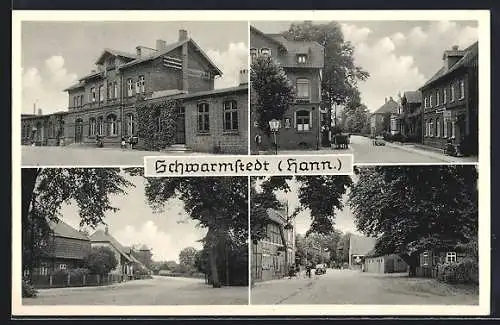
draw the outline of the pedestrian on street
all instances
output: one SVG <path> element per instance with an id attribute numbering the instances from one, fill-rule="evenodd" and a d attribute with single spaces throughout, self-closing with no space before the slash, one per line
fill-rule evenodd
<path id="1" fill-rule="evenodd" d="M 121 148 L 124 149 L 126 148 L 126 144 L 125 137 L 122 137 L 121 140 Z"/>

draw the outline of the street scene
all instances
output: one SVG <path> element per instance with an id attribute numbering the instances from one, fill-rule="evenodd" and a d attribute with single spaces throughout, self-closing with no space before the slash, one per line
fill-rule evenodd
<path id="1" fill-rule="evenodd" d="M 250 54 L 251 58 L 250 77 L 251 92 L 250 101 L 250 145 L 252 154 L 303 154 L 353 152 L 355 163 L 404 163 L 478 162 L 478 43 L 477 22 L 434 21 L 420 22 L 387 21 L 343 22 L 306 21 L 302 22 L 272 21 L 254 21 L 250 28 Z"/>
<path id="2" fill-rule="evenodd" d="M 23 273 L 22 284 L 23 304 L 36 305 L 53 305 L 64 304 L 175 305 L 248 304 L 248 196 L 247 177 L 165 178 L 145 178 L 142 168 L 23 168 L 22 173 L 23 188 L 22 193 L 22 261 Z M 219 194 L 224 200 L 215 197 L 215 193 Z"/>
<path id="3" fill-rule="evenodd" d="M 23 21 L 22 26 L 22 89 L 20 126 L 23 161 L 27 166 L 78 165 L 122 165 L 139 164 L 135 158 L 149 152 L 170 155 L 197 153 L 212 154 L 248 154 L 248 26 L 246 21 L 220 22 L 92 22 Z M 58 47 L 45 40 L 48 34 Z M 124 38 L 123 30 L 131 31 Z M 95 35 L 108 35 L 96 39 Z M 223 34 L 224 38 L 213 36 Z M 102 150 L 112 148 L 121 150 Z"/>
<path id="4" fill-rule="evenodd" d="M 478 210 L 477 167 L 470 165 L 451 165 L 421 166 L 400 166 L 358 167 L 354 176 L 272 176 L 251 178 L 251 292 L 251 304 L 412 304 L 477 305 L 479 301 L 478 227 Z"/>

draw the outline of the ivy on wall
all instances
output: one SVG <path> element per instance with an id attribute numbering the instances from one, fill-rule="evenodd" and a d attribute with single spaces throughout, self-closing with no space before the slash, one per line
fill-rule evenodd
<path id="1" fill-rule="evenodd" d="M 167 100 L 162 102 L 152 103 L 146 103 L 138 105 L 136 111 L 137 112 L 138 134 L 139 138 L 143 141 L 144 149 L 149 150 L 161 150 L 175 143 L 176 129 L 176 122 L 178 114 L 178 109 L 181 105 L 180 100 Z"/>

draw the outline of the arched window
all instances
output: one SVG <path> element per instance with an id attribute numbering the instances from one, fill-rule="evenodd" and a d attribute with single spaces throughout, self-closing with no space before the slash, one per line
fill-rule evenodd
<path id="1" fill-rule="evenodd" d="M 96 134 L 96 119 L 94 118 L 90 118 L 89 123 L 89 136 L 95 136 Z"/>
<path id="2" fill-rule="evenodd" d="M 209 107 L 208 103 L 201 103 L 197 105 L 198 111 L 198 132 L 201 133 L 208 133 L 210 129 L 209 114 Z"/>
<path id="3" fill-rule="evenodd" d="M 134 117 L 132 113 L 128 113 L 126 117 L 127 125 L 127 130 L 126 134 L 129 136 L 133 136 L 135 133 L 135 124 Z"/>
<path id="4" fill-rule="evenodd" d="M 104 121 L 102 116 L 97 119 L 97 134 L 100 135 L 104 135 Z"/>
<path id="5" fill-rule="evenodd" d="M 263 55 L 265 55 L 270 56 L 271 54 L 271 50 L 268 48 L 261 48 L 260 50 L 260 54 Z"/>
<path id="6" fill-rule="evenodd" d="M 305 110 L 301 110 L 296 112 L 296 130 L 300 132 L 309 131 L 310 131 L 311 127 L 311 119 L 310 112 Z"/>
<path id="7" fill-rule="evenodd" d="M 238 113 L 237 102 L 234 100 L 228 100 L 230 101 L 226 101 L 223 103 L 224 111 L 224 131 L 237 131 L 238 129 Z"/>
<path id="8" fill-rule="evenodd" d="M 117 135 L 117 125 L 116 116 L 113 114 L 112 114 L 107 117 L 107 127 L 108 125 L 107 131 L 108 129 L 107 135 L 109 136 L 113 136 Z"/>
<path id="9" fill-rule="evenodd" d="M 437 137 L 441 137 L 441 119 L 437 118 L 436 121 L 436 135 Z"/>

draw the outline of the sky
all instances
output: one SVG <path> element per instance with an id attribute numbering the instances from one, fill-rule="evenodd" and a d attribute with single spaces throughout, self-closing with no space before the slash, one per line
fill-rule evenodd
<path id="1" fill-rule="evenodd" d="M 154 261 L 178 260 L 178 255 L 183 248 L 192 247 L 202 250 L 202 244 L 198 241 L 206 235 L 206 229 L 198 226 L 197 222 L 191 220 L 185 211 L 182 201 L 175 199 L 169 200 L 162 213 L 154 213 L 147 203 L 144 193 L 144 179 L 140 177 L 132 177 L 123 173 L 123 175 L 136 186 L 128 188 L 126 195 L 113 195 L 110 200 L 112 206 L 119 208 L 118 212 L 108 212 L 104 220 L 108 225 L 108 232 L 124 246 L 131 246 L 135 244 L 144 244 L 151 248 Z M 78 230 L 80 219 L 76 205 L 64 205 L 61 210 L 61 219 Z M 104 229 L 104 226 L 100 226 L 96 229 Z M 91 235 L 95 230 L 89 230 Z"/>
<path id="2" fill-rule="evenodd" d="M 400 92 L 416 90 L 435 74 L 442 65 L 442 57 L 444 50 L 449 49 L 455 44 L 464 49 L 478 39 L 477 21 L 339 21 L 346 41 L 350 41 L 355 47 L 354 57 L 355 63 L 370 73 L 370 78 L 366 81 L 359 84 L 362 100 L 367 106 L 370 111 L 374 111 L 384 104 L 386 98 L 393 97 L 395 100 Z M 290 21 L 256 21 L 250 23 L 264 33 L 279 33 L 288 29 L 291 23 Z"/>
<path id="3" fill-rule="evenodd" d="M 32 113 L 34 102 L 45 114 L 68 109 L 68 96 L 63 90 L 91 71 L 95 62 L 104 48 L 108 48 L 135 53 L 136 46 L 140 45 L 154 48 L 157 39 L 163 39 L 169 44 L 177 41 L 179 28 L 187 30 L 189 35 L 207 54 L 223 73 L 222 78 L 216 79 L 215 88 L 233 87 L 239 83 L 239 71 L 248 66 L 248 25 L 247 21 L 224 22 L 66 22 L 28 21 L 22 23 L 21 37 L 22 93 L 22 113 Z"/>

